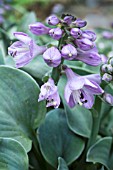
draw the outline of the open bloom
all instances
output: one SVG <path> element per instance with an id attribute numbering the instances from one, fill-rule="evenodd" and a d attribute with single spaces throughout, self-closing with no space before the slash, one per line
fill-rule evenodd
<path id="1" fill-rule="evenodd" d="M 34 41 L 26 34 L 22 32 L 16 32 L 15 31 L 14 36 L 18 39 L 20 40 L 15 42 L 8 48 L 8 54 L 14 57 L 15 63 L 16 63 L 16 67 L 18 68 L 22 67 L 27 64 L 37 55 L 39 55 L 43 53 L 46 49 L 46 47 L 42 46 L 40 46 L 36 45 Z"/>
<path id="2" fill-rule="evenodd" d="M 61 55 L 59 51 L 56 47 L 52 47 L 50 48 L 49 48 L 44 52 L 43 57 L 45 62 L 51 67 L 57 67 L 61 62 Z"/>
<path id="3" fill-rule="evenodd" d="M 72 60 L 76 58 L 77 54 L 77 50 L 76 49 L 73 45 L 69 44 L 68 44 L 64 46 L 63 47 L 61 51 L 62 57 L 68 60 Z"/>
<path id="4" fill-rule="evenodd" d="M 100 76 L 96 74 L 95 74 L 84 76 L 80 76 L 74 73 L 70 68 L 66 67 L 65 70 L 66 75 L 68 80 L 67 83 L 65 87 L 64 96 L 68 105 L 71 107 L 73 107 L 77 104 L 78 104 L 85 107 L 89 109 L 92 108 L 92 107 L 94 103 L 94 95 L 98 95 L 103 93 L 103 91 L 99 85 L 100 81 L 96 78 Z"/>
<path id="5" fill-rule="evenodd" d="M 89 65 L 94 66 L 99 66 L 97 65 L 101 64 L 102 60 L 100 55 L 99 55 L 97 50 L 96 47 L 95 47 L 90 50 L 86 51 L 80 50 L 82 49 L 77 48 L 77 53 L 76 60 L 79 60 Z"/>
<path id="6" fill-rule="evenodd" d="M 47 102 L 46 108 L 47 107 L 54 106 L 54 108 L 58 108 L 60 104 L 60 98 L 58 92 L 57 85 L 56 87 L 52 78 L 49 78 L 47 82 L 43 85 L 41 87 L 41 93 L 40 91 L 38 102 L 44 100 L 48 101 Z"/>
<path id="7" fill-rule="evenodd" d="M 47 27 L 43 24 L 39 22 L 35 22 L 37 23 L 31 24 L 30 23 L 29 28 L 32 33 L 37 35 L 41 35 L 48 34 L 50 29 L 51 28 Z"/>

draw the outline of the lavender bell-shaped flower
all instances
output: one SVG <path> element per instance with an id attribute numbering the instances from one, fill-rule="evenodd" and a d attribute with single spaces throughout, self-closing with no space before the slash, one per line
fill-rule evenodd
<path id="1" fill-rule="evenodd" d="M 79 49 L 80 48 L 82 50 L 87 51 L 93 48 L 94 47 L 94 43 L 88 39 L 86 38 L 79 38 L 81 39 L 77 39 L 76 38 L 75 43 Z"/>
<path id="2" fill-rule="evenodd" d="M 27 64 L 37 55 L 39 55 L 43 53 L 46 49 L 46 47 L 42 46 L 40 46 L 36 45 L 34 41 L 26 34 L 22 32 L 16 32 L 15 31 L 14 36 L 18 39 L 20 40 L 15 42 L 8 48 L 8 54 L 14 57 L 15 63 L 16 63 L 16 67 L 18 68 L 22 67 Z"/>
<path id="3" fill-rule="evenodd" d="M 59 28 L 54 28 L 49 31 L 49 35 L 54 39 L 58 40 L 62 37 L 63 31 Z"/>
<path id="4" fill-rule="evenodd" d="M 81 36 L 82 32 L 79 28 L 72 28 L 70 32 L 71 35 L 75 38 L 79 38 Z"/>
<path id="5" fill-rule="evenodd" d="M 77 19 L 73 22 L 71 23 L 74 25 L 79 28 L 85 27 L 87 24 L 87 22 L 83 20 L 78 18 L 79 19 Z"/>
<path id="6" fill-rule="evenodd" d="M 55 25 L 59 24 L 59 20 L 60 21 L 58 17 L 56 15 L 53 15 L 49 16 L 46 20 L 49 25 Z"/>
<path id="7" fill-rule="evenodd" d="M 76 59 L 77 54 L 77 50 L 76 49 L 73 45 L 69 44 L 68 44 L 64 46 L 63 47 L 61 51 L 62 57 L 68 60 L 71 60 Z"/>
<path id="8" fill-rule="evenodd" d="M 50 29 L 50 28 L 45 26 L 45 25 L 39 22 L 35 22 L 37 23 L 31 24 L 29 25 L 29 29 L 33 34 L 37 35 L 41 35 L 48 34 Z"/>
<path id="9" fill-rule="evenodd" d="M 79 60 L 89 65 L 93 66 L 97 66 L 101 64 L 102 60 L 101 61 L 101 56 L 99 55 L 97 50 L 96 47 L 95 47 L 90 50 L 86 51 L 80 50 L 81 49 L 77 48 L 77 53 L 76 60 Z"/>
<path id="10" fill-rule="evenodd" d="M 51 67 L 57 67 L 61 62 L 61 55 L 59 51 L 56 47 L 52 47 L 50 48 L 49 48 L 44 52 L 43 57 L 46 63 Z"/>
<path id="11" fill-rule="evenodd" d="M 98 80 L 96 82 L 97 74 L 93 74 L 92 76 L 96 78 L 91 78 L 91 76 L 90 75 L 88 79 L 88 76 L 80 76 L 74 73 L 71 69 L 66 66 L 66 68 L 64 68 L 64 70 L 66 74 L 68 80 L 66 86 L 65 85 L 64 96 L 67 103 L 70 107 L 74 107 L 77 103 L 78 104 L 85 107 L 86 108 L 91 109 L 94 103 L 94 95 L 98 95 L 103 93 L 104 92 L 101 88 L 98 83 L 99 83 Z"/>
<path id="12" fill-rule="evenodd" d="M 41 86 L 41 93 L 40 91 L 38 102 L 44 100 L 48 101 L 47 102 L 46 108 L 47 107 L 54 106 L 54 108 L 58 108 L 60 104 L 60 98 L 58 92 L 57 85 L 56 87 L 52 78 L 49 78 L 49 79 L 45 84 Z"/>

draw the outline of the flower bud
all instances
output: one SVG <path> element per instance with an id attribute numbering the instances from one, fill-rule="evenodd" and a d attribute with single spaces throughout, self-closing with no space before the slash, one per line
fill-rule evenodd
<path id="1" fill-rule="evenodd" d="M 103 98 L 105 101 L 111 105 L 113 105 L 113 96 L 112 95 L 108 93 L 104 93 Z"/>
<path id="2" fill-rule="evenodd" d="M 71 35 L 75 38 L 79 38 L 82 33 L 82 31 L 78 28 L 72 28 L 70 34 L 71 32 Z"/>
<path id="3" fill-rule="evenodd" d="M 61 55 L 59 51 L 56 47 L 50 47 L 52 48 L 48 48 L 43 54 L 43 57 L 46 63 L 51 67 L 57 67 L 61 62 Z"/>
<path id="4" fill-rule="evenodd" d="M 110 75 L 111 74 L 105 73 L 102 78 L 102 80 L 109 82 L 112 81 L 112 76 Z"/>
<path id="5" fill-rule="evenodd" d="M 47 23 L 50 25 L 57 25 L 59 22 L 59 20 L 57 16 L 56 15 L 52 15 L 47 18 Z"/>
<path id="6" fill-rule="evenodd" d="M 39 22 L 32 24 L 29 25 L 29 27 L 30 31 L 34 34 L 39 35 L 48 34 L 50 29 L 50 28 L 47 27 L 43 24 Z"/>
<path id="7" fill-rule="evenodd" d="M 73 45 L 69 44 L 67 45 L 65 45 L 62 49 L 61 51 L 62 57 L 68 60 L 72 60 L 76 58 L 77 54 L 77 50 L 76 49 Z"/>
<path id="8" fill-rule="evenodd" d="M 65 21 L 63 22 L 69 25 L 70 25 L 73 20 L 74 17 L 71 15 L 68 16 L 65 16 L 63 20 Z"/>
<path id="9" fill-rule="evenodd" d="M 78 19 L 80 18 L 77 19 L 73 22 L 71 23 L 77 27 L 81 28 L 86 26 L 87 24 L 87 22 L 82 20 L 83 19 Z"/>
<path id="10" fill-rule="evenodd" d="M 91 41 L 95 41 L 96 39 L 96 34 L 92 31 L 88 30 L 84 30 L 86 31 L 83 31 L 81 36 L 82 38 L 86 38 L 90 40 Z"/>
<path id="11" fill-rule="evenodd" d="M 82 50 L 86 51 L 92 49 L 94 47 L 94 43 L 88 39 L 86 38 L 80 38 L 82 39 L 77 39 L 76 38 L 75 43 L 78 47 L 79 48 Z"/>
<path id="12" fill-rule="evenodd" d="M 49 31 L 49 35 L 54 39 L 58 40 L 62 37 L 63 31 L 59 28 L 54 28 Z"/>
<path id="13" fill-rule="evenodd" d="M 103 64 L 101 67 L 101 71 L 104 73 L 109 73 L 109 74 L 113 73 L 113 67 L 109 64 Z"/>

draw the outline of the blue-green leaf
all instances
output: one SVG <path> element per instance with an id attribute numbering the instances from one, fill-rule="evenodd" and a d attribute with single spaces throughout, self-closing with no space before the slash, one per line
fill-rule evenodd
<path id="1" fill-rule="evenodd" d="M 89 148 L 87 155 L 87 162 L 93 162 L 95 165 L 95 163 L 99 163 L 103 165 L 108 169 L 109 169 L 108 165 L 109 159 L 109 155 L 111 147 L 112 141 L 112 137 L 106 137 L 102 138 L 98 141 L 92 146 Z"/>

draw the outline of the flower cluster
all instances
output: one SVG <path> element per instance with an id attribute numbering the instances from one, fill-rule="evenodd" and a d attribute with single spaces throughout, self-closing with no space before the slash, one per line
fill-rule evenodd
<path id="1" fill-rule="evenodd" d="M 109 82 L 113 80 L 113 58 L 110 58 L 106 63 L 101 66 L 102 80 Z"/>
<path id="2" fill-rule="evenodd" d="M 34 34 L 38 36 L 44 35 L 46 34 L 58 42 L 58 46 L 53 45 L 45 46 L 40 46 L 35 43 L 27 34 L 20 32 L 15 32 L 14 35 L 19 41 L 13 43 L 8 49 L 9 55 L 13 56 L 16 63 L 16 67 L 18 68 L 22 67 L 30 62 L 36 55 L 43 54 L 43 58 L 47 65 L 54 68 L 58 71 L 57 67 L 63 68 L 68 80 L 64 92 L 64 96 L 67 103 L 70 107 L 74 107 L 77 104 L 81 105 L 89 109 L 93 106 L 94 100 L 94 95 L 98 95 L 103 93 L 103 91 L 99 85 L 100 83 L 100 76 L 96 74 L 87 76 L 80 76 L 74 73 L 71 69 L 66 66 L 61 66 L 64 60 L 70 60 L 81 61 L 89 65 L 94 66 L 99 66 L 102 61 L 95 44 L 96 35 L 93 31 L 87 30 L 82 30 L 82 28 L 86 26 L 87 22 L 81 19 L 76 19 L 74 16 L 66 14 L 68 15 L 62 15 L 61 19 L 54 15 L 49 16 L 46 21 L 48 25 L 44 25 L 42 22 L 37 22 L 29 25 L 29 30 Z M 59 83 L 55 81 L 54 75 L 51 76 L 53 78 L 49 77 L 47 82 L 43 86 L 42 84 L 41 90 L 38 101 L 45 100 L 47 101 L 47 107 L 52 106 L 55 108 L 59 107 L 60 103 L 60 99 L 56 84 Z M 55 72 L 52 70 L 52 74 Z"/>

